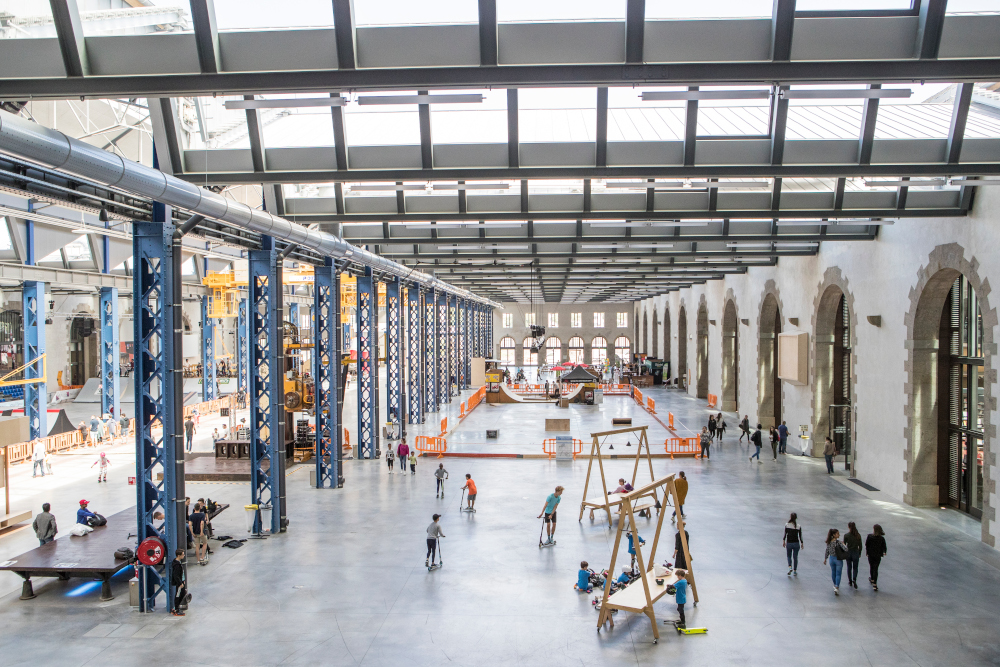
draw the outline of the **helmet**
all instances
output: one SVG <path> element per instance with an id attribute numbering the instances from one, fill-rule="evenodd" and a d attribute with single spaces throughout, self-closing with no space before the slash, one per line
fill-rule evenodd
<path id="1" fill-rule="evenodd" d="M 105 452 L 101 452 L 100 455 L 101 458 L 104 458 L 106 456 Z"/>
<path id="2" fill-rule="evenodd" d="M 85 506 L 89 504 L 89 501 L 84 499 L 82 499 L 78 502 L 81 506 Z"/>
<path id="3" fill-rule="evenodd" d="M 622 568 L 622 572 L 625 573 L 629 573 L 632 571 L 631 570 L 630 566 L 623 566 Z"/>

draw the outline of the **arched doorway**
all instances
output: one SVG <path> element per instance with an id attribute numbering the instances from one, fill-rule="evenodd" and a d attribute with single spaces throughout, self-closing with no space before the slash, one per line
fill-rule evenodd
<path id="1" fill-rule="evenodd" d="M 591 364 L 595 366 L 602 365 L 607 361 L 608 345 L 607 341 L 604 337 L 598 336 L 593 339 L 591 345 Z"/>
<path id="2" fill-rule="evenodd" d="M 558 365 L 562 360 L 562 346 L 561 341 L 558 337 L 552 336 L 545 341 L 545 359 L 547 364 L 552 365 Z"/>
<path id="3" fill-rule="evenodd" d="M 97 329 L 97 320 L 89 316 L 78 316 L 72 320 L 70 330 L 69 359 L 70 385 L 84 385 L 86 380 L 100 375 L 98 368 L 100 362 L 98 349 L 100 333 Z"/>
<path id="4" fill-rule="evenodd" d="M 698 398 L 707 398 L 709 381 L 708 376 L 708 315 L 705 303 L 701 303 L 698 310 L 696 327 L 697 349 L 697 390 L 696 394 Z"/>
<path id="5" fill-rule="evenodd" d="M 628 363 L 631 359 L 631 348 L 629 339 L 625 336 L 618 336 L 614 342 L 614 352 L 617 357 L 622 360 L 622 363 Z"/>
<path id="6" fill-rule="evenodd" d="M 724 411 L 738 412 L 738 383 L 739 361 L 738 334 L 738 317 L 735 304 L 731 299 L 726 304 L 723 317 L 722 340 L 722 385 L 721 408 Z"/>
<path id="7" fill-rule="evenodd" d="M 677 376 L 679 379 L 680 387 L 686 390 L 688 386 L 689 379 L 688 374 L 687 340 L 687 323 L 686 308 L 682 305 L 679 310 L 678 327 L 678 361 Z"/>
<path id="8" fill-rule="evenodd" d="M 758 371 L 759 386 L 758 393 L 759 399 L 757 419 L 764 429 L 781 424 L 781 386 L 777 368 L 778 348 L 778 335 L 781 331 L 780 309 L 776 297 L 769 292 L 765 297 L 761 307 L 759 336 Z"/>
<path id="9" fill-rule="evenodd" d="M 851 316 L 846 296 L 839 286 L 831 285 L 822 293 L 817 313 L 814 339 L 815 347 L 814 381 L 815 413 L 813 456 L 821 455 L 825 436 L 834 439 L 838 453 L 843 454 L 848 468 L 853 470 L 852 387 L 851 379 L 852 373 Z"/>
<path id="10" fill-rule="evenodd" d="M 514 338 L 509 336 L 505 336 L 499 341 L 500 355 L 500 361 L 502 365 L 508 366 L 515 365 L 516 361 L 516 342 Z"/>
<path id="11" fill-rule="evenodd" d="M 568 340 L 568 351 L 569 361 L 576 364 L 584 364 L 584 341 L 582 337 L 574 336 Z"/>
<path id="12" fill-rule="evenodd" d="M 648 328 L 648 311 L 645 310 L 643 311 L 642 328 L 641 334 L 642 338 L 642 344 L 641 348 L 644 353 L 648 348 L 648 341 L 649 337 Z M 626 360 L 625 359 L 626 363 L 630 360 Z"/>
<path id="13" fill-rule="evenodd" d="M 654 358 L 658 358 L 658 349 L 659 325 L 658 318 L 655 307 L 653 311 L 652 334 L 651 356 Z"/>

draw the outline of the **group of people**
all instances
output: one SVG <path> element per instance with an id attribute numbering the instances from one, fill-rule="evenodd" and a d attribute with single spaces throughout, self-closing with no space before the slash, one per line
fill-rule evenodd
<path id="1" fill-rule="evenodd" d="M 845 562 L 847 566 L 849 587 L 858 588 L 857 582 L 860 575 L 859 566 L 863 550 L 869 562 L 869 582 L 874 590 L 878 591 L 878 574 L 881 561 L 887 554 L 887 546 L 884 529 L 878 524 L 874 525 L 871 533 L 863 541 L 854 521 L 848 523 L 848 533 L 842 538 L 839 529 L 830 528 L 826 538 L 823 564 L 829 564 L 835 595 L 839 595 L 840 586 Z M 804 548 L 802 527 L 797 518 L 797 514 L 793 512 L 784 527 L 782 544 L 785 549 L 789 576 L 797 576 L 799 550 Z"/>
<path id="2" fill-rule="evenodd" d="M 761 464 L 760 454 L 763 444 L 762 425 L 758 423 L 755 430 L 751 434 L 749 418 L 746 414 L 740 424 L 741 434 L 738 442 L 742 442 L 744 436 L 747 437 L 749 443 L 754 445 L 756 452 L 748 457 L 751 463 L 755 457 Z M 783 421 L 776 427 L 770 427 L 768 435 L 772 450 L 773 461 L 777 461 L 778 454 L 786 454 L 788 433 L 787 423 Z"/>
<path id="3" fill-rule="evenodd" d="M 58 525 L 55 517 L 51 512 L 51 504 L 45 501 L 42 505 L 42 511 L 34 517 L 32 527 L 39 542 L 39 546 L 43 546 L 53 541 L 58 533 Z M 75 523 L 90 527 L 107 522 L 101 515 L 93 512 L 89 509 L 89 501 L 85 499 L 80 499 Z"/>
<path id="4" fill-rule="evenodd" d="M 112 440 L 127 434 L 130 429 L 130 419 L 124 414 L 116 421 L 110 413 L 104 413 L 99 419 L 97 415 L 92 415 L 88 424 L 82 420 L 76 429 L 80 431 L 82 442 L 94 447 L 106 440 Z"/>
<path id="5" fill-rule="evenodd" d="M 385 458 L 389 474 L 393 474 L 394 464 L 397 458 L 399 459 L 400 474 L 405 474 L 408 462 L 411 474 L 415 474 L 417 462 L 417 453 L 415 449 L 411 450 L 407 444 L 405 438 L 398 443 L 394 454 L 392 446 L 387 447 Z M 441 478 L 438 478 L 438 485 L 439 491 L 441 486 Z"/>

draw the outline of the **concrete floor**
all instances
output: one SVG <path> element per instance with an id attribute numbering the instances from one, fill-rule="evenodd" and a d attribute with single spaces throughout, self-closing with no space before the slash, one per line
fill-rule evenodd
<path id="1" fill-rule="evenodd" d="M 434 498 L 432 472 L 438 461 L 421 459 L 416 474 L 387 474 L 384 462 L 347 461 L 344 489 L 317 491 L 308 486 L 308 472 L 302 468 L 288 476 L 289 532 L 233 550 L 218 547 L 209 565 L 189 569 L 194 598 L 186 618 L 130 611 L 124 581 L 115 584 L 116 599 L 103 604 L 85 582 L 44 580 L 35 586 L 36 600 L 18 601 L 19 578 L 0 572 L 0 665 L 354 665 L 799 665 L 1000 665 L 1000 625 L 995 602 L 1000 596 L 1000 555 L 965 532 L 967 519 L 947 510 L 912 509 L 826 472 L 821 462 L 796 455 L 752 464 L 732 433 L 709 461 L 655 460 L 657 475 L 685 469 L 691 482 L 686 510 L 701 604 L 687 607 L 688 625 L 710 628 L 705 636 L 676 636 L 661 623 L 677 613 L 669 597 L 657 604 L 662 640 L 654 646 L 647 618 L 621 612 L 615 628 L 598 631 L 590 597 L 572 590 L 580 559 L 599 569 L 609 565 L 613 534 L 601 520 L 576 522 L 587 462 L 483 459 L 442 459 L 451 474 L 445 499 Z M 889 550 L 875 594 L 865 582 L 834 597 L 828 568 L 822 564 L 822 540 L 829 526 L 844 530 L 851 519 L 866 533 L 876 521 L 886 529 Z M 106 486 L 67 463 L 59 466 L 58 489 L 39 486 L 30 499 L 35 505 L 51 497 L 64 530 L 68 527 L 71 503 L 83 496 L 109 515 L 134 503 L 134 489 L 125 483 L 129 465 L 113 468 Z M 555 548 L 538 550 L 539 514 L 546 494 L 558 483 L 566 487 Z M 806 532 L 798 578 L 787 578 L 781 532 L 789 511 L 797 511 Z M 703 402 L 656 389 L 651 392 L 662 414 L 671 409 L 685 424 L 698 425 L 708 413 Z M 540 441 L 539 421 L 557 408 L 519 405 L 500 427 Z M 434 512 L 442 513 L 444 568 L 430 574 L 423 567 L 425 528 Z M 248 484 L 189 484 L 189 493 L 241 505 L 248 501 Z M 479 486 L 478 514 L 459 513 L 460 481 L 470 471 Z M 36 543 L 29 529 L 0 536 L 0 561 Z M 243 535 L 243 513 L 230 509 L 216 521 L 217 534 Z M 607 461 L 609 478 L 632 471 L 628 461 Z M 665 558 L 672 543 L 672 530 L 658 552 Z M 639 525 L 645 538 L 652 538 L 652 528 Z"/>

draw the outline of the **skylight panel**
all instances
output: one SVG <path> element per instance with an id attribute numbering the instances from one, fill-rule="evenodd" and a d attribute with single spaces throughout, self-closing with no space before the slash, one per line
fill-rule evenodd
<path id="1" fill-rule="evenodd" d="M 596 140 L 596 88 L 529 88 L 519 90 L 519 138 L 522 143 L 565 142 L 591 142 Z"/>
<path id="2" fill-rule="evenodd" d="M 946 11 L 947 15 L 964 14 L 1000 14 L 1000 3 L 996 0 L 949 0 Z"/>
<path id="3" fill-rule="evenodd" d="M 538 2 L 534 0 L 496 0 L 498 23 L 517 22 L 538 22 L 543 21 L 560 22 L 625 20 L 627 0 L 549 0 L 545 2 Z"/>
<path id="4" fill-rule="evenodd" d="M 354 0 L 354 18 L 356 27 L 420 25 L 437 24 L 465 24 L 478 22 L 478 0 L 435 0 L 431 2 L 418 2 L 398 0 Z"/>
<path id="5" fill-rule="evenodd" d="M 702 0 L 698 2 L 682 2 L 678 0 L 646 0 L 646 20 L 671 19 L 711 19 L 734 18 L 770 18 L 773 10 L 773 0 Z"/>
<path id="6" fill-rule="evenodd" d="M 0 39 L 41 38 L 52 38 L 57 37 L 50 4 L 47 0 L 0 0 L 0 14 L 7 14 L 0 26 Z"/>
<path id="7" fill-rule="evenodd" d="M 458 93 L 481 93 L 484 98 L 482 104 L 430 104 L 431 135 L 435 144 L 507 143 L 507 96 L 505 88 L 492 90 L 435 91 L 439 94 Z"/>
<path id="8" fill-rule="evenodd" d="M 795 8 L 797 12 L 806 11 L 836 11 L 840 12 L 847 11 L 855 12 L 897 10 L 902 11 L 910 11 L 913 7 L 913 0 L 797 0 Z"/>
<path id="9" fill-rule="evenodd" d="M 292 11 L 287 4 L 270 0 L 214 0 L 217 27 L 219 31 L 236 30 L 274 30 L 304 28 L 330 28 L 334 27 L 333 4 L 330 0 L 295 0 Z"/>
<path id="10" fill-rule="evenodd" d="M 67 261 L 71 262 L 80 261 L 92 261 L 92 256 L 91 249 L 88 240 L 86 236 L 81 236 L 68 244 L 64 247 Z"/>
<path id="11" fill-rule="evenodd" d="M 193 32 L 193 24 L 191 20 L 190 3 L 186 0 L 144 0 L 143 6 L 126 6 L 108 10 L 106 3 L 93 0 L 85 0 L 79 3 L 81 25 L 85 36 L 100 35 L 132 35 Z"/>

